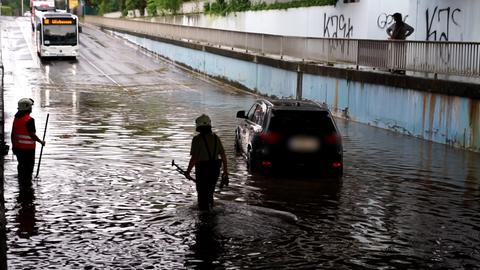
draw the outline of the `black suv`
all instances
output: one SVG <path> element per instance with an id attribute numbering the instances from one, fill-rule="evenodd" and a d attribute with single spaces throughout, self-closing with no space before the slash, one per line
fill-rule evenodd
<path id="1" fill-rule="evenodd" d="M 246 158 L 249 171 L 256 171 L 260 169 L 298 169 L 330 176 L 343 176 L 343 152 L 341 136 L 337 128 L 334 120 L 328 108 L 315 102 L 294 100 L 270 100 L 262 99 L 256 101 L 247 113 L 238 110 L 237 115 L 241 120 L 236 130 L 235 146 L 238 153 L 242 153 Z"/>

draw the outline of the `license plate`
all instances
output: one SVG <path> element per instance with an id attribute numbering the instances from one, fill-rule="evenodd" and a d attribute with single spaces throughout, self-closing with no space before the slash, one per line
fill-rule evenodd
<path id="1" fill-rule="evenodd" d="M 288 146 L 291 151 L 303 153 L 309 153 L 318 151 L 320 147 L 320 143 L 318 139 L 314 137 L 308 136 L 298 136 L 291 138 L 288 143 Z"/>

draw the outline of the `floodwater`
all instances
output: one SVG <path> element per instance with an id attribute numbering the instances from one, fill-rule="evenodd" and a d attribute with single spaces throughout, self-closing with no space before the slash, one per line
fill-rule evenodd
<path id="1" fill-rule="evenodd" d="M 31 95 L 35 100 L 33 114 L 39 135 L 43 135 L 47 113 L 49 120 L 39 177 L 30 191 L 20 193 L 16 178 L 16 162 L 10 154 L 5 161 L 5 201 L 7 225 L 8 269 L 357 269 L 418 269 L 459 268 L 474 269 L 480 267 L 480 155 L 338 119 L 337 123 L 343 135 L 345 154 L 345 174 L 342 181 L 310 178 L 298 175 L 276 176 L 253 175 L 247 172 L 243 158 L 233 153 L 236 110 L 248 109 L 255 97 L 206 80 L 200 76 L 187 73 L 170 64 L 149 57 L 118 39 L 86 26 L 82 35 L 82 52 L 77 62 L 63 59 L 39 63 L 32 51 L 28 20 L 2 18 L 2 46 L 6 77 L 5 99 L 6 131 L 10 130 L 18 98 Z M 195 187 L 172 168 L 171 160 L 186 168 L 191 138 L 194 134 L 194 118 L 202 113 L 208 113 L 212 118 L 215 132 L 222 138 L 230 166 L 230 186 L 215 193 L 216 205 L 211 213 L 197 212 Z"/>

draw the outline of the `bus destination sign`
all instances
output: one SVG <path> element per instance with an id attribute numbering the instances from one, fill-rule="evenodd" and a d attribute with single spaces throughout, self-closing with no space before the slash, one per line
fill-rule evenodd
<path id="1" fill-rule="evenodd" d="M 52 19 L 44 18 L 44 24 L 47 25 L 71 25 L 75 24 L 75 23 L 74 19 L 66 18 L 58 18 Z"/>

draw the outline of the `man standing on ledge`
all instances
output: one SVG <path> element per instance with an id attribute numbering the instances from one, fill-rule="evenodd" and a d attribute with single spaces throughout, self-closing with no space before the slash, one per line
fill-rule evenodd
<path id="1" fill-rule="evenodd" d="M 414 28 L 409 25 L 402 20 L 402 15 L 399 13 L 394 13 L 392 16 L 395 22 L 395 23 L 388 27 L 386 31 L 390 39 L 395 40 L 404 40 L 414 32 Z"/>
<path id="2" fill-rule="evenodd" d="M 35 121 L 30 115 L 32 111 L 32 107 L 34 103 L 33 99 L 27 98 L 23 98 L 18 101 L 18 111 L 15 116 L 13 124 L 11 137 L 12 141 L 12 152 L 16 155 L 18 163 L 17 167 L 19 183 L 20 187 L 28 186 L 32 178 L 34 167 L 36 142 L 46 145 L 44 141 L 37 137 L 36 132 Z"/>
<path id="3" fill-rule="evenodd" d="M 395 22 L 395 23 L 388 27 L 386 31 L 388 35 L 390 40 L 404 40 L 414 32 L 414 28 L 409 25 L 402 20 L 402 15 L 399 13 L 394 13 L 392 16 Z M 407 48 L 405 42 L 393 42 L 391 45 L 393 59 L 391 59 L 393 66 L 401 68 L 392 70 L 393 74 L 394 73 L 405 75 L 405 70 L 407 66 Z"/>

